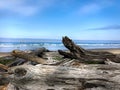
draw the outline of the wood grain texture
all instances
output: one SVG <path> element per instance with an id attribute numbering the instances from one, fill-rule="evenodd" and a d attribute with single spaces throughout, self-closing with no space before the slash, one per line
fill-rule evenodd
<path id="1" fill-rule="evenodd" d="M 14 72 L 14 73 L 10 78 L 10 83 L 7 90 L 12 90 L 11 87 L 15 87 L 18 88 L 13 90 L 120 90 L 120 65 L 101 65 L 97 64 L 95 65 L 83 65 L 79 66 L 79 68 L 70 67 L 60 66 L 41 65 L 31 66 L 33 65 L 24 65 L 11 68 L 10 72 Z"/>

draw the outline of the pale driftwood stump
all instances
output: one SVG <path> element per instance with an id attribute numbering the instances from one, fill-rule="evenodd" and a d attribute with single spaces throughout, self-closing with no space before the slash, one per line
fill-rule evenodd
<path id="1" fill-rule="evenodd" d="M 9 73 L 13 73 L 13 74 L 9 76 L 10 80 L 10 83 L 7 90 L 120 90 L 120 67 L 118 64 L 110 65 L 82 65 L 78 68 L 58 66 L 40 65 L 41 64 L 34 66 L 29 65 L 19 66 L 12 68 L 9 71 Z"/>

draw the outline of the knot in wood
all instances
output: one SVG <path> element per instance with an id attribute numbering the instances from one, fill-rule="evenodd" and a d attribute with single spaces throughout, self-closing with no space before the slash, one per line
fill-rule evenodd
<path id="1" fill-rule="evenodd" d="M 15 76 L 20 77 L 25 76 L 27 72 L 24 68 L 17 68 L 17 70 L 16 68 L 14 72 Z"/>

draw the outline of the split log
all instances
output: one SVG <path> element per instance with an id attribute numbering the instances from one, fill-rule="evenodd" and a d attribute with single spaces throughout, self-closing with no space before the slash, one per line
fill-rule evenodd
<path id="1" fill-rule="evenodd" d="M 29 65 L 24 65 L 11 68 L 9 72 L 13 72 L 14 74 L 9 76 L 10 82 L 10 83 L 7 90 L 120 90 L 120 64 L 119 66 L 113 65 L 82 65 L 78 68 L 68 67 L 57 66 L 41 65 L 40 64 L 35 66 Z"/>
<path id="2" fill-rule="evenodd" d="M 33 54 L 26 53 L 23 51 L 18 50 L 14 50 L 11 54 L 16 57 L 24 59 L 29 61 L 33 61 L 38 63 L 41 64 L 46 64 L 46 61 L 43 59 L 37 56 L 36 56 Z"/>
<path id="3" fill-rule="evenodd" d="M 107 52 L 102 52 L 101 50 L 101 52 L 86 50 L 81 47 L 77 45 L 70 39 L 66 36 L 67 37 L 63 37 L 62 41 L 64 45 L 70 52 L 67 52 L 60 50 L 57 51 L 66 58 L 77 59 L 81 60 L 81 62 L 85 62 L 85 63 L 89 62 L 98 63 L 104 63 L 106 59 L 108 59 L 114 62 L 120 63 L 120 57 L 117 56 L 117 55 Z"/>

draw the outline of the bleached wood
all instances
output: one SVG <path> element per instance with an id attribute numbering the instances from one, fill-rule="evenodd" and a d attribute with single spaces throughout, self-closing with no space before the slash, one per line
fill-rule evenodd
<path id="1" fill-rule="evenodd" d="M 9 72 L 13 72 L 15 73 L 8 78 L 11 78 L 10 83 L 7 90 L 116 90 L 120 90 L 120 66 L 112 65 L 91 65 L 82 65 L 77 68 L 71 67 L 62 66 L 58 66 L 42 65 L 40 64 L 35 66 L 29 65 L 24 65 L 15 67 L 10 69 Z M 14 86 L 14 89 L 13 88 Z"/>

